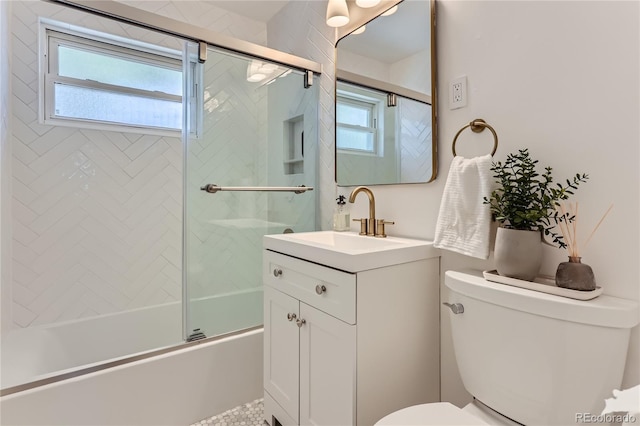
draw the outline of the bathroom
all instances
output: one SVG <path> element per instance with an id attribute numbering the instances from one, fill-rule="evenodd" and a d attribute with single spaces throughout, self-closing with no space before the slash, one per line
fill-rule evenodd
<path id="1" fill-rule="evenodd" d="M 559 176 L 569 176 L 579 171 L 590 174 L 590 180 L 577 194 L 587 221 L 595 222 L 610 203 L 616 206 L 584 255 L 608 295 L 637 300 L 640 292 L 638 223 L 640 195 L 637 163 L 640 159 L 639 138 L 639 10 L 637 2 L 495 2 L 437 1 L 438 147 L 438 179 L 428 184 L 374 186 L 378 216 L 396 222 L 388 231 L 389 235 L 425 239 L 433 239 L 439 205 L 452 156 L 450 146 L 456 132 L 472 119 L 482 118 L 495 127 L 501 137 L 497 158 L 526 146 L 541 163 L 551 165 Z M 351 188 L 336 188 L 334 176 L 334 122 L 333 118 L 334 30 L 324 23 L 326 3 L 321 1 L 292 1 L 266 22 L 231 12 L 215 11 L 217 2 L 189 2 L 193 7 L 185 7 L 178 2 L 131 2 L 137 7 L 148 8 L 150 12 L 173 17 L 180 16 L 191 24 L 296 55 L 322 64 L 322 72 L 316 83 L 319 88 L 318 165 L 316 186 L 318 229 L 330 229 L 336 193 L 348 194 Z M 441 399 L 462 406 L 469 400 L 459 379 L 448 334 L 448 322 L 442 320 Z M 632 387 L 640 382 L 640 340 L 637 326 L 633 331 L 622 388 Z M 7 114 L 10 105 L 8 61 L 2 61 L 1 97 L 2 105 L 2 170 L 6 168 Z M 448 81 L 463 75 L 468 77 L 468 105 L 455 111 L 448 108 Z M 461 268 L 488 269 L 492 264 L 443 251 L 441 259 L 441 271 Z M 566 255 L 558 249 L 546 248 L 542 272 L 551 273 Z M 6 12 L 9 2 L 3 2 L 1 46 L 6 53 L 11 42 L 5 32 L 9 22 Z M 461 144 L 465 156 L 485 155 L 489 141 L 485 145 Z M 367 204 L 360 200 L 353 206 L 352 217 L 367 217 Z M 9 324 L 10 301 L 2 297 L 2 325 Z M 10 271 L 4 261 L 1 269 L 3 295 Z M 12 221 L 4 203 L 1 211 L 3 224 Z M 2 226 L 2 251 L 4 260 L 8 242 Z M 2 175 L 2 193 L 12 184 Z"/>

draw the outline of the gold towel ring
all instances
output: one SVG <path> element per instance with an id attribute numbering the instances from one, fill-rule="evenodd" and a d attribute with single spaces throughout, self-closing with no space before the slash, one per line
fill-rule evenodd
<path id="1" fill-rule="evenodd" d="M 470 123 L 459 130 L 455 136 L 453 141 L 452 148 L 453 156 L 457 156 L 455 148 L 458 136 L 466 129 L 470 127 L 473 132 L 478 133 L 482 132 L 486 127 L 492 132 L 494 139 L 494 146 L 490 156 L 492 156 L 496 153 L 498 145 L 498 137 L 496 132 L 493 127 L 488 124 L 482 119 L 475 119 Z"/>

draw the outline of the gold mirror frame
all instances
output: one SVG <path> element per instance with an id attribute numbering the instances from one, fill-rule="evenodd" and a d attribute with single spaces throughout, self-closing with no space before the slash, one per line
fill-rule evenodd
<path id="1" fill-rule="evenodd" d="M 416 182 L 403 182 L 375 183 L 365 182 L 341 184 L 338 179 L 337 120 L 334 128 L 334 166 L 334 179 L 338 186 L 371 185 L 401 184 L 412 183 L 426 183 L 434 181 L 437 176 L 438 157 L 437 128 L 437 73 L 436 50 L 436 0 L 429 0 L 430 45 L 431 77 L 431 121 L 432 127 L 431 150 L 431 177 L 427 180 Z M 401 7 L 404 0 L 400 1 L 387 1 L 377 9 L 378 14 L 372 18 L 355 23 L 338 30 L 338 39 L 334 51 L 334 59 L 336 80 L 334 86 L 334 117 L 337 107 L 338 80 L 348 83 L 354 83 L 363 87 L 395 94 L 413 100 L 426 103 L 425 96 L 411 90 L 397 87 L 391 84 L 369 79 L 365 77 L 354 79 L 354 74 L 338 70 L 338 43 L 358 28 L 379 18 L 386 11 L 396 5 Z M 378 83 L 381 87 L 375 87 Z"/>

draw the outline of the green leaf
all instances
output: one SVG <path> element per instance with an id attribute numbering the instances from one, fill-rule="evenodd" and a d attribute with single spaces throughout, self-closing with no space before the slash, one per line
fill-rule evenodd
<path id="1" fill-rule="evenodd" d="M 537 169 L 538 161 L 531 158 L 527 148 L 508 154 L 504 162 L 492 162 L 491 171 L 498 186 L 488 198 L 483 198 L 483 202 L 489 205 L 490 210 L 497 221 L 501 222 L 503 226 L 516 229 L 539 229 L 551 237 L 555 244 L 561 247 L 566 247 L 560 235 L 552 230 L 561 221 L 570 222 L 576 218 L 558 214 L 554 207 L 560 205 L 559 201 L 568 199 L 578 188 L 579 184 L 588 179 L 588 175 L 578 173 L 570 179 L 565 179 L 566 185 L 559 183 L 553 184 L 552 168 L 548 166 L 543 168 L 542 175 Z"/>

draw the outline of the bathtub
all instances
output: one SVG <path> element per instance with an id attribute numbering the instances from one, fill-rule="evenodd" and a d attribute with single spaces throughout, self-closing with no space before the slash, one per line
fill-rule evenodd
<path id="1" fill-rule="evenodd" d="M 26 374 L 45 384 L 3 396 L 0 400 L 0 425 L 176 425 L 185 426 L 262 396 L 262 327 L 258 326 L 229 335 L 176 346 L 180 341 L 181 308 L 178 303 L 41 328 L 27 329 L 22 335 L 14 333 L 3 337 L 2 352 L 2 367 L 3 389 L 23 381 Z M 195 312 L 210 310 L 224 315 L 229 302 L 239 298 L 248 314 L 236 320 L 236 324 L 230 324 L 228 317 L 216 322 L 231 330 L 240 330 L 262 322 L 261 289 L 222 297 L 207 298 L 192 302 L 200 306 Z M 98 339 L 97 327 L 113 327 L 121 324 L 123 329 L 108 328 L 111 332 Z M 68 378 L 50 383 L 53 376 L 52 369 Z M 140 324 L 153 324 L 148 333 L 140 334 Z M 143 346 L 149 347 L 150 342 L 158 350 L 135 352 Z M 166 333 L 150 332 L 157 329 L 167 326 Z M 113 357 L 105 361 L 104 354 Z M 78 342 L 69 342 L 74 337 Z"/>

